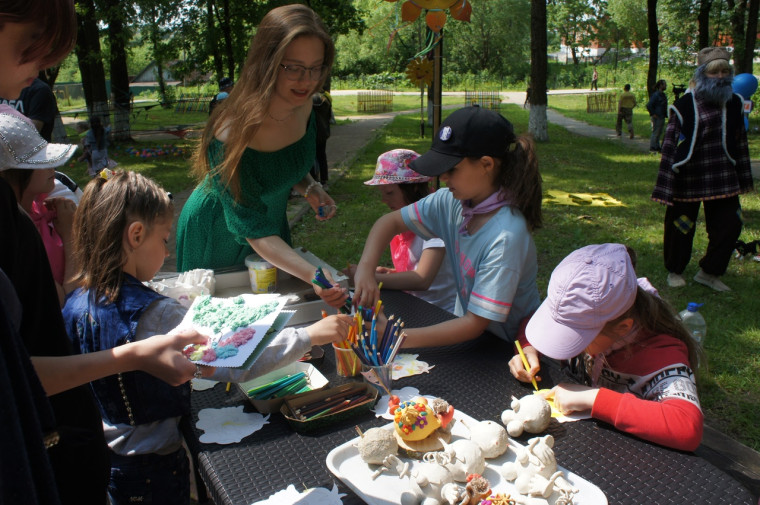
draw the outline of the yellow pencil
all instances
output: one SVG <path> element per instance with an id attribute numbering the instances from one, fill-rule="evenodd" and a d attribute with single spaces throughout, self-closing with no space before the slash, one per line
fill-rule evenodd
<path id="1" fill-rule="evenodd" d="M 531 368 L 521 346 L 519 340 L 515 340 L 515 345 L 517 349 L 526 370 L 529 374 Z M 531 381 L 537 391 L 539 389 L 536 380 L 532 376 Z"/>

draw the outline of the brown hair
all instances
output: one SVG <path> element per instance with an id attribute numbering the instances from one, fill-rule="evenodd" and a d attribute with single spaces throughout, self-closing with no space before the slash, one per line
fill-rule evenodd
<path id="1" fill-rule="evenodd" d="M 703 351 L 695 342 L 686 328 L 682 324 L 673 308 L 662 298 L 646 291 L 640 287 L 637 287 L 637 294 L 633 306 L 622 315 L 606 324 L 605 328 L 608 332 L 623 319 L 632 318 L 635 326 L 648 335 L 655 335 L 666 334 L 684 342 L 688 349 L 689 363 L 694 372 L 701 363 L 706 363 Z"/>
<path id="2" fill-rule="evenodd" d="M 75 9 L 73 0 L 9 0 L 2 3 L 0 15 L 0 30 L 7 23 L 38 23 L 42 29 L 40 37 L 31 44 L 23 53 L 21 63 L 25 63 L 39 60 L 41 68 L 47 68 L 55 65 L 65 58 L 75 46 L 77 30 Z"/>
<path id="3" fill-rule="evenodd" d="M 514 207 L 520 210 L 526 220 L 529 230 L 534 231 L 542 226 L 542 178 L 539 171 L 534 142 L 531 135 L 521 135 L 516 137 L 514 147 L 507 150 L 505 154 L 499 161 L 499 169 L 495 183 L 506 191 Z"/>
<path id="4" fill-rule="evenodd" d="M 116 301 L 123 278 L 123 267 L 126 261 L 124 246 L 124 232 L 133 222 L 142 221 L 149 233 L 154 223 L 161 220 L 173 218 L 174 207 L 170 196 L 157 183 L 135 172 L 119 172 L 107 181 L 99 177 L 95 178 L 86 186 L 75 215 L 73 230 L 73 253 L 79 269 L 74 276 L 75 283 L 84 289 L 93 290 L 97 300 Z"/>
<path id="5" fill-rule="evenodd" d="M 415 183 L 399 183 L 398 186 L 407 205 L 414 203 L 431 193 L 430 184 L 429 182 L 419 182 Z"/>
<path id="6" fill-rule="evenodd" d="M 228 125 L 235 125 L 229 129 L 224 149 L 224 158 L 213 168 L 213 173 L 219 174 L 223 183 L 229 187 L 236 200 L 240 200 L 240 160 L 247 146 L 265 118 L 283 58 L 288 45 L 298 37 L 309 36 L 318 38 L 324 45 L 324 65 L 326 69 L 321 78 L 314 86 L 314 91 L 322 89 L 334 61 L 334 44 L 319 16 L 306 5 L 292 4 L 273 9 L 264 16 L 252 40 L 242 72 L 230 95 L 215 110 L 206 125 L 200 146 L 195 155 L 194 173 L 200 182 L 212 171 L 208 157 L 209 146 L 214 136 Z"/>
<path id="7" fill-rule="evenodd" d="M 0 171 L 0 177 L 3 177 L 15 191 L 18 200 L 21 201 L 23 195 L 31 180 L 32 174 L 33 171 L 28 169 L 20 169 L 13 168 Z"/>

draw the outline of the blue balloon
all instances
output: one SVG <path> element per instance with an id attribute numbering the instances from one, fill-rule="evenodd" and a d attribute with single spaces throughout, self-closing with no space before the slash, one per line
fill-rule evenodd
<path id="1" fill-rule="evenodd" d="M 735 76 L 733 82 L 733 91 L 748 100 L 754 94 L 758 87 L 758 80 L 754 75 L 747 73 L 743 73 Z"/>
<path id="2" fill-rule="evenodd" d="M 748 117 L 745 113 L 744 118 L 745 131 L 749 131 L 749 124 Z"/>

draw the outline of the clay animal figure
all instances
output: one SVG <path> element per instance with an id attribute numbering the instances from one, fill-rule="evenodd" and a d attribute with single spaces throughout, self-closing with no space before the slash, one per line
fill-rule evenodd
<path id="1" fill-rule="evenodd" d="M 398 444 L 392 431 L 387 429 L 379 428 L 372 428 L 361 434 L 359 442 L 357 446 L 361 459 L 365 462 L 372 465 L 382 465 L 372 475 L 373 480 L 377 478 L 383 471 L 394 468 L 400 479 L 408 473 L 409 464 L 401 461 L 396 455 L 398 450 Z"/>
<path id="2" fill-rule="evenodd" d="M 454 482 L 453 477 L 449 471 L 437 461 L 430 460 L 424 462 L 416 467 L 413 471 L 410 480 L 410 490 L 402 492 L 401 499 L 401 505 L 443 505 L 446 503 L 442 497 L 442 491 L 445 485 Z"/>
<path id="3" fill-rule="evenodd" d="M 449 483 L 444 485 L 441 492 L 442 498 L 442 502 L 449 505 L 480 505 L 482 501 L 488 498 L 491 492 L 490 484 L 488 480 L 478 474 L 469 474 L 466 479 L 466 486 L 463 488 L 454 483 Z"/>
<path id="4" fill-rule="evenodd" d="M 482 474 L 485 469 L 486 464 L 482 449 L 479 445 L 471 440 L 465 439 L 458 439 L 450 444 L 444 444 L 444 451 L 450 458 L 449 462 L 444 465 L 451 473 L 455 481 L 460 482 L 466 482 L 469 474 Z"/>
<path id="5" fill-rule="evenodd" d="M 554 439 L 550 434 L 545 436 L 532 438 L 524 448 L 518 451 L 516 461 L 512 462 L 506 462 L 501 469 L 501 474 L 506 480 L 514 481 L 515 487 L 519 494 L 536 497 L 548 498 L 556 491 L 562 496 L 572 495 L 578 492 L 564 477 L 562 472 L 558 470 L 553 449 Z"/>
<path id="6" fill-rule="evenodd" d="M 532 394 L 524 396 L 520 399 L 513 397 L 511 404 L 511 408 L 504 411 L 501 417 L 502 423 L 506 426 L 508 434 L 513 437 L 519 436 L 525 431 L 529 433 L 540 433 L 547 429 L 551 420 L 551 407 L 545 398 L 539 395 Z"/>
<path id="7" fill-rule="evenodd" d="M 471 425 L 462 420 L 462 424 L 466 426 L 470 432 L 470 440 L 478 444 L 482 450 L 485 458 L 489 459 L 499 457 L 507 451 L 509 444 L 509 438 L 505 429 L 497 423 L 489 420 L 484 420 Z"/>

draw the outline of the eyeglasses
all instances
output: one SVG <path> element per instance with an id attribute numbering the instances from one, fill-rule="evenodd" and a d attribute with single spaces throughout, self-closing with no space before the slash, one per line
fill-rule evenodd
<path id="1" fill-rule="evenodd" d="M 280 64 L 280 66 L 284 72 L 287 79 L 297 81 L 303 79 L 303 78 L 308 70 L 310 80 L 314 81 L 318 81 L 326 71 L 327 67 L 324 65 L 320 65 L 308 68 L 302 65 L 295 64 L 289 65 Z"/>

